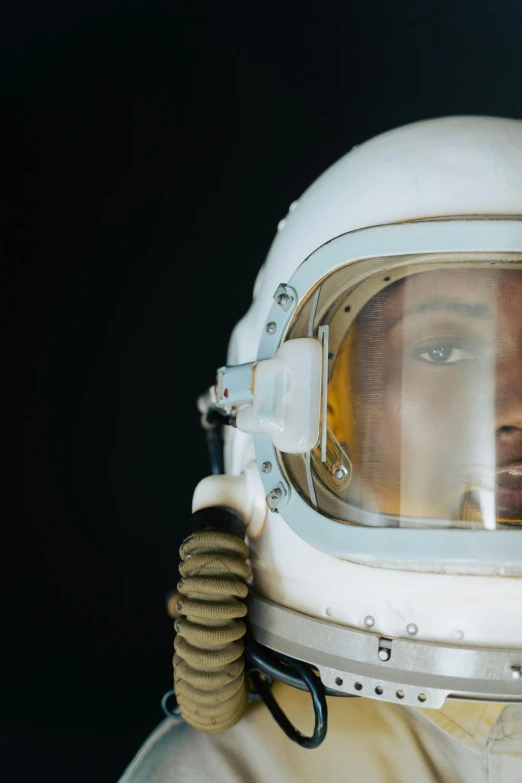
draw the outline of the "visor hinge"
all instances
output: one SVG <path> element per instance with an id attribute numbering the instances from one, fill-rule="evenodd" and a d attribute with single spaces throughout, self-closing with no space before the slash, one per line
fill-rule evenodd
<path id="1" fill-rule="evenodd" d="M 276 512 L 288 502 L 289 494 L 289 488 L 283 482 L 279 482 L 278 485 L 271 490 L 266 497 L 266 501 L 271 511 Z"/>

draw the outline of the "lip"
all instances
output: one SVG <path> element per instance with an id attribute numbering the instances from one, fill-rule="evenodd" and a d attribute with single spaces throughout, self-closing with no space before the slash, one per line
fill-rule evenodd
<path id="1" fill-rule="evenodd" d="M 496 475 L 496 481 L 497 487 L 514 488 L 512 489 L 522 488 L 522 461 L 518 462 L 512 463 L 497 470 Z"/>
<path id="2" fill-rule="evenodd" d="M 497 514 L 500 518 L 515 519 L 522 519 L 522 462 L 514 462 L 501 468 L 496 473 L 496 496 Z"/>

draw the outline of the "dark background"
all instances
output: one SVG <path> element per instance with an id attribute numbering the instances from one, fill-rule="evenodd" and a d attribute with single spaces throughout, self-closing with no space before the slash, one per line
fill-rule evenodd
<path id="1" fill-rule="evenodd" d="M 357 2 L 208 6 L 167 2 L 76 2 L 72 3 L 6 3 L 2 9 L 0 60 L 1 107 L 0 248 L 4 350 L 3 389 L 12 392 L 4 407 L 4 461 L 2 635 L 2 781 L 115 781 L 152 728 L 161 720 L 160 698 L 171 686 L 172 627 L 164 608 L 164 594 L 176 584 L 177 548 L 187 527 L 194 484 L 208 472 L 205 442 L 198 423 L 195 398 L 213 382 L 215 369 L 224 362 L 229 331 L 248 306 L 256 272 L 290 203 L 328 166 L 357 143 L 400 124 L 447 114 L 490 114 L 522 118 L 522 7 L 517 2 Z"/>

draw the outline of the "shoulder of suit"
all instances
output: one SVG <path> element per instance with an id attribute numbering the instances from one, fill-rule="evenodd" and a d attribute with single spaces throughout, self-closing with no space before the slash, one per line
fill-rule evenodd
<path id="1" fill-rule="evenodd" d="M 193 731 L 184 722 L 181 718 L 168 718 L 161 722 L 145 741 L 119 779 L 118 783 L 179 783 L 181 779 L 178 773 L 179 762 L 182 751 L 189 752 L 187 734 Z"/>

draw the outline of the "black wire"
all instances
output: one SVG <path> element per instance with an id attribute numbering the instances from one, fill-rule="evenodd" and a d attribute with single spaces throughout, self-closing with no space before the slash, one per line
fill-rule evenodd
<path id="1" fill-rule="evenodd" d="M 215 475 L 224 473 L 223 446 L 223 441 L 222 426 L 218 424 L 211 429 L 206 430 L 207 444 L 211 467 L 211 472 Z"/>
<path id="2" fill-rule="evenodd" d="M 309 691 L 308 687 L 302 679 L 294 674 L 290 668 L 282 663 L 283 655 L 278 658 L 274 652 L 256 643 L 251 636 L 246 644 L 245 654 L 252 664 L 256 667 L 264 674 L 272 680 L 277 680 L 291 687 L 304 691 Z M 323 685 L 324 690 L 326 695 L 344 698 L 360 698 L 358 694 L 345 693 L 338 690 L 334 690 Z"/>
<path id="3" fill-rule="evenodd" d="M 281 664 L 267 648 L 262 648 L 257 644 L 246 649 L 246 655 L 249 660 L 260 671 L 271 679 L 280 681 L 287 685 L 304 691 L 309 690 L 300 677 L 293 673 L 292 669 L 286 666 Z"/>
<path id="4" fill-rule="evenodd" d="M 308 672 L 303 672 L 303 678 L 307 682 L 312 698 L 314 708 L 315 720 L 314 730 L 312 736 L 308 737 L 302 734 L 290 721 L 277 702 L 270 688 L 257 672 L 252 672 L 251 677 L 257 691 L 279 726 L 289 738 L 303 748 L 310 749 L 317 748 L 325 739 L 327 728 L 327 708 L 324 691 L 318 688 L 315 683 L 308 679 Z M 315 678 L 315 674 L 310 675 Z"/>
<path id="5" fill-rule="evenodd" d="M 202 425 L 206 433 L 207 445 L 210 461 L 212 474 L 217 475 L 224 473 L 224 439 L 223 428 L 225 424 L 232 424 L 235 419 L 215 409 L 211 409 L 206 412 L 202 419 Z"/>
<path id="6" fill-rule="evenodd" d="M 280 680 L 300 689 L 310 691 L 315 717 L 314 731 L 311 737 L 307 737 L 295 728 L 283 711 L 276 700 L 268 684 L 259 674 L 256 670 L 251 671 L 250 676 L 255 687 L 265 704 L 278 724 L 289 738 L 305 749 L 313 749 L 319 746 L 326 738 L 328 713 L 325 690 L 320 678 L 309 665 L 281 654 L 276 655 L 271 651 L 251 641 L 247 650 L 247 657 L 254 663 L 256 668 L 270 677 Z"/>
<path id="7" fill-rule="evenodd" d="M 164 695 L 161 701 L 161 706 L 164 713 L 166 717 L 173 718 L 179 718 L 181 714 L 174 690 L 168 690 Z M 174 700 L 175 706 L 170 710 L 168 709 L 167 702 L 172 699 Z"/>

